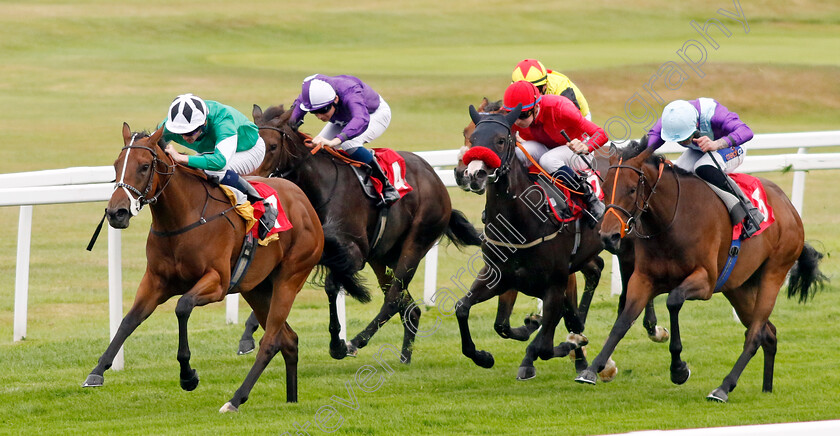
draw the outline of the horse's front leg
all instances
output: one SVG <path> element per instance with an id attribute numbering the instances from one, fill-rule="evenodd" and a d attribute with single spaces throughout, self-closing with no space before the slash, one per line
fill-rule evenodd
<path id="1" fill-rule="evenodd" d="M 596 384 L 597 374 L 604 370 L 617 345 L 641 313 L 644 307 L 653 295 L 651 279 L 645 275 L 639 274 L 633 274 L 630 278 L 626 292 L 623 296 L 624 302 L 622 309 L 611 330 L 603 348 L 592 362 L 588 368 L 581 372 L 574 380 L 580 383 Z"/>
<path id="2" fill-rule="evenodd" d="M 255 348 L 255 341 L 253 336 L 259 327 L 259 323 L 253 311 L 252 311 L 245 323 L 245 327 L 239 343 L 238 355 L 244 355 L 253 352 Z"/>
<path id="3" fill-rule="evenodd" d="M 192 391 L 197 387 L 199 380 L 197 373 L 189 364 L 191 355 L 188 342 L 188 320 L 194 307 L 222 300 L 225 296 L 225 291 L 222 287 L 220 277 L 217 271 L 210 270 L 187 292 L 178 300 L 175 310 L 179 327 L 179 342 L 177 358 L 180 364 L 180 385 L 183 390 Z"/>
<path id="4" fill-rule="evenodd" d="M 104 385 L 104 372 L 112 366 L 114 358 L 126 340 L 133 332 L 168 296 L 163 295 L 159 280 L 147 274 L 142 279 L 131 308 L 122 320 L 116 333 L 106 350 L 100 358 L 97 365 L 87 377 L 82 386 L 87 387 L 96 387 Z"/>
<path id="5" fill-rule="evenodd" d="M 460 299 L 456 305 L 456 317 L 458 321 L 461 338 L 462 348 L 462 353 L 467 357 L 471 359 L 478 365 L 484 368 L 491 368 L 494 364 L 494 359 L 491 353 L 481 350 L 477 351 L 471 336 L 469 325 L 469 318 L 470 310 L 472 306 L 487 300 L 498 294 L 492 289 L 500 285 L 492 280 L 498 280 L 498 276 L 492 273 L 486 265 L 479 273 L 479 278 L 474 281 L 469 292 L 464 297 Z"/>
<path id="6" fill-rule="evenodd" d="M 553 346 L 553 341 L 554 333 L 562 315 L 562 296 L 557 295 L 558 292 L 564 292 L 553 285 L 546 290 L 543 306 L 542 327 L 533 340 L 528 346 L 524 357 L 517 372 L 517 380 L 526 380 L 534 378 L 537 374 L 533 363 L 537 358 L 541 358 L 545 360 L 560 356 L 555 354 L 555 350 Z M 567 350 L 563 355 L 569 354 Z M 567 285 L 566 280 L 563 285 Z"/>
<path id="7" fill-rule="evenodd" d="M 516 290 L 509 290 L 498 297 L 498 305 L 496 319 L 494 323 L 494 329 L 500 337 L 507 339 L 512 339 L 520 341 L 524 341 L 528 339 L 533 332 L 537 329 L 539 325 L 531 323 L 515 328 L 510 328 L 510 319 L 518 294 Z"/>
<path id="8" fill-rule="evenodd" d="M 682 345 L 679 324 L 679 313 L 686 299 L 710 298 L 712 291 L 709 287 L 708 273 L 702 269 L 698 269 L 691 274 L 669 293 L 666 304 L 669 311 L 671 324 L 671 338 L 669 349 L 671 354 L 670 377 L 672 382 L 679 385 L 685 383 L 691 375 L 686 363 L 681 360 Z"/>

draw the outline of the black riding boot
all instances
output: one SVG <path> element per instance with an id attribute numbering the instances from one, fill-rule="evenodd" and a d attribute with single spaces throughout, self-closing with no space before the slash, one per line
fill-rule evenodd
<path id="1" fill-rule="evenodd" d="M 759 230 L 761 224 L 765 218 L 764 216 L 745 195 L 741 189 L 736 187 L 734 193 L 732 187 L 736 185 L 732 180 L 717 168 L 709 165 L 702 165 L 696 169 L 696 174 L 702 179 L 709 184 L 728 194 L 734 195 L 738 202 L 730 206 L 725 199 L 724 202 L 727 206 L 731 221 L 733 226 L 743 221 L 745 237 L 749 238 Z"/>
<path id="2" fill-rule="evenodd" d="M 264 199 L 248 181 L 240 177 L 236 177 L 236 181 L 231 181 L 230 185 L 245 194 L 251 203 L 262 202 L 265 209 L 265 212 L 260 219 L 258 225 L 258 235 L 259 239 L 265 239 L 270 230 L 274 227 L 278 214 L 277 209 L 269 202 Z"/>
<path id="3" fill-rule="evenodd" d="M 594 228 L 603 217 L 605 212 L 605 205 L 598 197 L 584 175 L 579 175 L 579 187 L 581 190 L 583 199 L 586 203 L 589 214 L 584 213 L 588 221 L 589 227 Z"/>
<path id="4" fill-rule="evenodd" d="M 388 206 L 400 199 L 401 197 L 398 191 L 390 182 L 376 159 L 374 159 L 368 164 L 372 170 L 371 175 L 380 181 L 383 185 L 382 192 L 382 202 L 377 206 Z"/>

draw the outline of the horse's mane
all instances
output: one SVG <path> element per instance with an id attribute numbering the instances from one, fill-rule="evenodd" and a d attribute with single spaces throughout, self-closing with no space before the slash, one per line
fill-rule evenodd
<path id="1" fill-rule="evenodd" d="M 485 104 L 481 111 L 491 113 L 495 112 L 499 112 L 502 108 L 502 100 L 498 100 L 496 101 L 491 101 L 493 102 L 488 101 L 486 105 Z"/>
<path id="2" fill-rule="evenodd" d="M 282 104 L 281 105 L 268 107 L 263 113 L 263 119 L 267 121 L 277 119 L 281 123 L 286 122 L 291 116 L 292 109 L 286 110 Z"/>

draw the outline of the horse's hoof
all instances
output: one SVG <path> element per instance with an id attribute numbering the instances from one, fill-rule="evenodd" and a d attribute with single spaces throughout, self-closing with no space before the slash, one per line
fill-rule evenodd
<path id="1" fill-rule="evenodd" d="M 491 353 L 484 351 L 477 351 L 473 360 L 477 365 L 484 368 L 488 368 L 488 369 L 493 367 L 495 362 L 493 357 Z"/>
<path id="2" fill-rule="evenodd" d="M 671 370 L 671 381 L 675 384 L 680 385 L 685 383 L 690 377 L 690 370 L 685 362 L 681 362 L 679 367 Z"/>
<path id="3" fill-rule="evenodd" d="M 253 339 L 244 339 L 239 341 L 239 348 L 237 352 L 238 355 L 243 355 L 251 353 L 255 350 L 255 343 Z"/>
<path id="4" fill-rule="evenodd" d="M 348 344 L 342 341 L 339 341 L 337 346 L 333 347 L 332 345 L 330 346 L 329 353 L 332 358 L 336 360 L 341 360 L 349 355 L 349 348 Z"/>
<path id="5" fill-rule="evenodd" d="M 358 348 L 350 342 L 346 342 L 346 347 L 347 351 L 346 351 L 345 355 L 349 357 L 357 357 L 358 352 Z"/>
<path id="6" fill-rule="evenodd" d="M 82 385 L 82 387 L 101 387 L 104 383 L 104 376 L 95 374 L 89 374 L 86 379 Z"/>
<path id="7" fill-rule="evenodd" d="M 613 359 L 610 357 L 604 369 L 600 372 L 598 374 L 599 379 L 603 382 L 610 382 L 616 377 L 617 373 L 617 367 Z"/>
<path id="8" fill-rule="evenodd" d="M 199 383 L 199 378 L 195 369 L 191 369 L 191 377 L 184 379 L 185 378 L 180 379 L 180 385 L 182 389 L 186 391 L 190 391 L 195 390 Z"/>
<path id="9" fill-rule="evenodd" d="M 412 356 L 412 352 L 408 351 L 403 351 L 403 352 L 400 357 L 400 362 L 408 366 L 411 362 Z"/>
<path id="10" fill-rule="evenodd" d="M 595 385 L 596 383 L 597 376 L 593 370 L 589 369 L 584 369 L 574 380 L 579 383 Z"/>
<path id="11" fill-rule="evenodd" d="M 648 335 L 651 341 L 660 343 L 668 341 L 670 337 L 669 331 L 665 328 L 661 326 L 657 325 L 655 328 L 655 333 Z"/>
<path id="12" fill-rule="evenodd" d="M 238 408 L 234 406 L 229 402 L 227 402 L 220 408 L 219 412 L 222 413 L 234 412 L 238 412 Z"/>
<path id="13" fill-rule="evenodd" d="M 576 333 L 569 333 L 565 341 L 574 344 L 579 348 L 588 345 L 588 339 L 585 335 Z"/>
<path id="14" fill-rule="evenodd" d="M 535 367 L 531 366 L 519 366 L 516 379 L 521 381 L 528 380 L 532 379 L 536 377 L 536 372 Z"/>
<path id="15" fill-rule="evenodd" d="M 725 403 L 728 401 L 728 395 L 722 388 L 717 388 L 710 393 L 706 398 L 710 401 Z"/>

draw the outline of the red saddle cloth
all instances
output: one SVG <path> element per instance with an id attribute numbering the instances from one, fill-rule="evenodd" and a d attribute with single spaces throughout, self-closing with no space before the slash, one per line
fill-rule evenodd
<path id="1" fill-rule="evenodd" d="M 759 179 L 750 175 L 739 173 L 731 173 L 727 175 L 731 177 L 751 201 L 765 217 L 764 221 L 761 224 L 759 229 L 753 236 L 759 235 L 775 221 L 774 213 L 768 202 L 765 190 Z M 733 227 L 733 239 L 740 237 L 743 226 L 743 223 L 739 223 Z"/>
<path id="2" fill-rule="evenodd" d="M 580 219 L 583 215 L 583 211 L 586 206 L 580 194 L 572 192 L 564 185 L 555 182 L 555 185 L 569 201 L 567 202 L 571 213 L 571 217 L 561 217 L 553 204 L 549 199 L 548 203 L 556 219 L 560 222 L 571 222 Z M 586 170 L 587 181 L 591 186 L 593 190 L 597 195 L 599 199 L 603 201 L 604 195 L 599 183 L 598 175 L 590 170 Z M 533 164 L 528 170 L 530 174 L 537 176 L 540 172 Z"/>
<path id="3" fill-rule="evenodd" d="M 406 167 L 404 158 L 392 149 L 384 148 L 373 148 L 372 150 L 376 159 L 391 183 L 397 190 L 401 197 L 412 191 L 414 189 L 405 181 Z M 383 185 L 378 179 L 371 177 L 372 184 L 380 195 L 382 192 Z"/>
<path id="4" fill-rule="evenodd" d="M 269 232 L 265 239 L 268 240 L 275 234 L 291 229 L 293 227 L 291 223 L 288 219 L 278 198 L 276 191 L 268 185 L 261 182 L 249 181 L 255 188 L 260 195 L 267 201 L 276 207 L 278 211 L 278 216 L 274 226 Z M 258 221 L 265 212 L 265 208 L 262 202 L 258 202 L 252 205 L 254 210 L 254 218 Z M 258 222 L 250 230 L 251 234 L 256 238 L 258 237 Z"/>

